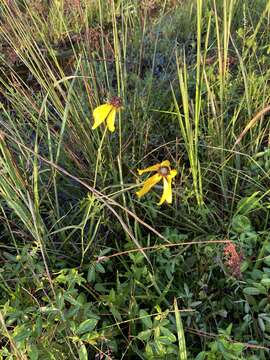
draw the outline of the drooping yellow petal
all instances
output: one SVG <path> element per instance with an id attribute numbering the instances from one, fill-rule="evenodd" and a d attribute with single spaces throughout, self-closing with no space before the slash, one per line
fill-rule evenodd
<path id="1" fill-rule="evenodd" d="M 115 130 L 115 120 L 116 114 L 116 110 L 113 106 L 113 108 L 108 115 L 107 118 L 106 122 L 109 130 L 110 132 L 114 132 Z"/>
<path id="2" fill-rule="evenodd" d="M 163 177 L 163 193 L 158 205 L 162 205 L 165 201 L 168 203 L 172 203 L 172 179 L 177 175 L 177 171 L 175 170 L 171 170 L 169 175 L 165 177 Z"/>
<path id="3" fill-rule="evenodd" d="M 137 170 L 139 174 L 140 175 L 141 175 L 146 172 L 157 171 L 162 167 L 169 167 L 170 165 L 170 161 L 166 160 L 162 162 L 146 168 L 144 169 L 137 169 Z"/>
<path id="4" fill-rule="evenodd" d="M 173 178 L 177 175 L 177 170 L 173 169 L 174 170 L 171 170 L 169 175 L 167 176 Z"/>
<path id="5" fill-rule="evenodd" d="M 160 181 L 162 177 L 159 173 L 156 174 L 152 176 L 144 182 L 142 189 L 137 192 L 136 193 L 138 197 L 141 197 L 148 192 L 149 192 L 152 187 Z"/>
<path id="6" fill-rule="evenodd" d="M 161 165 L 162 164 L 157 164 L 152 166 L 151 166 L 144 169 L 137 169 L 137 170 L 139 174 L 140 175 L 141 175 L 146 172 L 157 171 L 158 171 Z"/>
<path id="7" fill-rule="evenodd" d="M 171 182 L 169 182 L 164 176 L 163 178 L 163 193 L 161 198 L 158 204 L 158 205 L 162 205 L 166 200 L 169 203 L 173 202 L 172 201 L 172 195 Z"/>
<path id="8" fill-rule="evenodd" d="M 166 160 L 160 163 L 160 167 L 170 167 L 170 161 L 168 160 Z"/>
<path id="9" fill-rule="evenodd" d="M 92 129 L 96 129 L 102 123 L 103 123 L 113 109 L 113 105 L 109 104 L 103 104 L 94 109 L 93 114 L 94 119 L 94 123 L 92 127 Z"/>

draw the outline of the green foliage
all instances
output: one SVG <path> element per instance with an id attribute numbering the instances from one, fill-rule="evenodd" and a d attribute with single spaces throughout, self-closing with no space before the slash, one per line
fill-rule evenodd
<path id="1" fill-rule="evenodd" d="M 220 331 L 220 335 L 219 335 L 218 339 L 208 344 L 208 347 L 211 349 L 208 351 L 204 351 L 197 355 L 196 360 L 202 360 L 206 359 L 213 360 L 215 359 L 220 360 L 227 359 L 225 360 L 234 359 L 245 359 L 242 356 L 244 348 L 244 345 L 240 343 L 232 343 L 227 339 L 230 335 L 231 330 L 232 326 L 231 325 L 224 331 Z"/>

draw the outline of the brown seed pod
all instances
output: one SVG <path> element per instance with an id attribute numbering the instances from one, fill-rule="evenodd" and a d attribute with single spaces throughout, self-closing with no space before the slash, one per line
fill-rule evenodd
<path id="1" fill-rule="evenodd" d="M 161 167 L 158 171 L 161 176 L 167 176 L 169 173 L 169 168 L 167 167 Z"/>

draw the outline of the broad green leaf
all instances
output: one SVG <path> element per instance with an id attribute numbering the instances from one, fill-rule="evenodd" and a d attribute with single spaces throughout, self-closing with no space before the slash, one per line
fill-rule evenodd
<path id="1" fill-rule="evenodd" d="M 163 336 L 159 336 L 157 339 L 161 344 L 169 346 L 167 345 L 171 345 L 171 341 L 167 338 L 169 337 Z"/>
<path id="2" fill-rule="evenodd" d="M 234 231 L 238 233 L 242 233 L 247 232 L 251 230 L 251 223 L 248 217 L 247 217 L 243 215 L 235 215 L 232 221 L 232 227 Z"/>
<path id="3" fill-rule="evenodd" d="M 138 334 L 137 337 L 138 338 L 143 341 L 145 341 L 149 340 L 150 336 L 151 336 L 152 330 L 150 329 L 143 331 Z"/>
<path id="4" fill-rule="evenodd" d="M 261 294 L 260 290 L 256 289 L 258 288 L 252 287 L 245 287 L 247 288 L 243 288 L 245 289 L 243 290 L 245 294 L 250 295 L 257 295 Z"/>
<path id="5" fill-rule="evenodd" d="M 262 285 L 269 287 L 270 287 L 270 278 L 263 278 L 261 281 Z"/>
<path id="6" fill-rule="evenodd" d="M 88 319 L 86 320 L 80 324 L 76 331 L 76 334 L 79 335 L 86 333 L 86 332 L 90 332 L 95 328 L 98 321 L 99 320 L 93 319 Z"/>
<path id="7" fill-rule="evenodd" d="M 176 337 L 175 336 L 168 328 L 162 327 L 161 328 L 161 332 L 169 341 L 170 342 L 172 343 L 176 341 Z"/>

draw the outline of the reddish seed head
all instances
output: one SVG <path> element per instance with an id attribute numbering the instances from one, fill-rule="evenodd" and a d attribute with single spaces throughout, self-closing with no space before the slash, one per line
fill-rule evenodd
<path id="1" fill-rule="evenodd" d="M 225 263 L 230 271 L 232 275 L 234 275 L 236 277 L 241 277 L 241 269 L 240 271 L 241 264 L 243 260 L 243 256 L 240 252 L 239 254 L 234 244 L 230 241 L 224 248 L 223 250 L 225 258 Z"/>
<path id="2" fill-rule="evenodd" d="M 119 97 L 112 97 L 109 102 L 109 103 L 115 107 L 116 108 L 120 108 L 122 105 L 122 99 Z"/>

